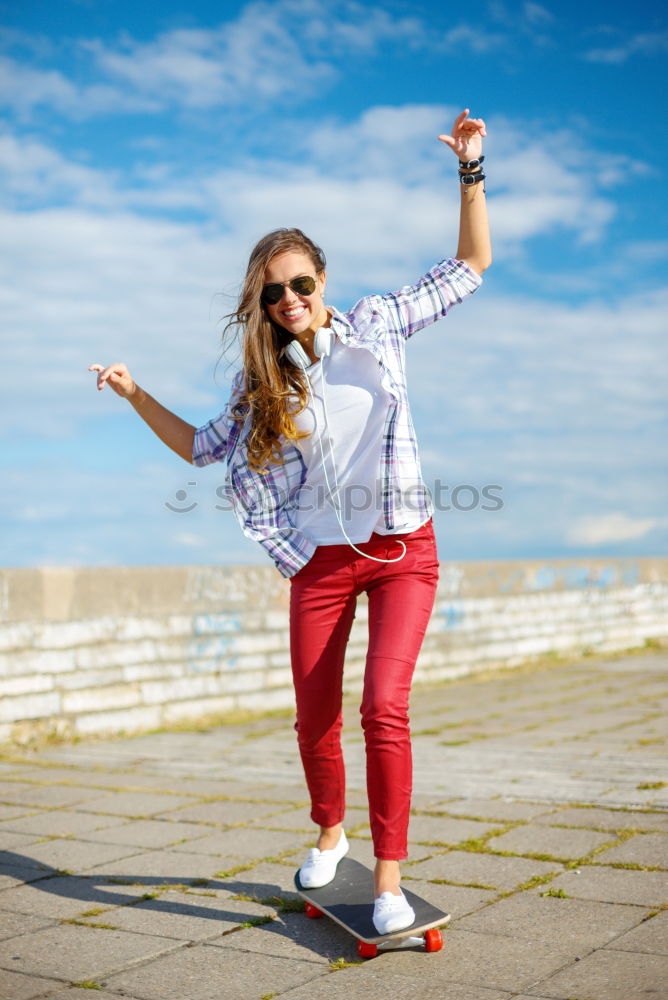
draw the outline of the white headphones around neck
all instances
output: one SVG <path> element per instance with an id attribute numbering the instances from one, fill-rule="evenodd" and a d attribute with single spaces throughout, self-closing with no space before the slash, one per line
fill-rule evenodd
<path id="1" fill-rule="evenodd" d="M 313 364 L 306 351 L 297 339 L 293 339 L 283 350 L 283 354 L 296 366 L 304 370 Z M 332 348 L 334 336 L 330 328 L 322 327 L 316 331 L 313 344 L 313 351 L 319 359 L 330 355 Z"/>
<path id="2" fill-rule="evenodd" d="M 399 562 L 405 555 L 407 550 L 405 544 L 402 540 L 398 540 L 403 550 L 400 556 L 389 559 L 378 558 L 362 551 L 350 539 L 342 522 L 341 513 L 340 493 L 335 463 L 331 435 L 329 439 L 329 448 L 336 490 L 336 495 L 330 484 L 320 430 L 318 428 L 318 438 L 326 484 L 332 498 L 336 497 L 334 508 L 339 526 L 348 544 L 357 552 L 370 560 L 385 563 Z M 283 350 L 283 354 L 297 367 L 305 371 L 307 383 L 313 406 L 314 418 L 317 424 L 315 402 L 310 376 L 305 370 L 311 367 L 313 363 L 305 350 L 297 339 L 293 339 Z M 334 335 L 330 328 L 322 327 L 316 331 L 313 344 L 313 350 L 322 365 L 323 359 L 331 354 L 334 339 Z M 322 383 L 323 405 L 326 423 L 330 423 L 326 404 L 325 381 L 323 376 Z"/>

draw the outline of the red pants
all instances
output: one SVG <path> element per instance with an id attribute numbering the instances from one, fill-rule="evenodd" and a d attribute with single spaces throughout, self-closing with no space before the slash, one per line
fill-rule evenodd
<path id="1" fill-rule="evenodd" d="M 318 825 L 329 827 L 343 821 L 345 808 L 345 776 L 341 747 L 343 663 L 358 596 L 363 590 L 368 594 L 369 638 L 361 713 L 366 746 L 367 780 L 371 830 L 376 858 L 400 860 L 407 856 L 407 840 L 412 784 L 412 762 L 408 710 L 412 674 L 432 610 L 438 581 L 438 557 L 431 519 L 417 530 L 400 536 L 375 534 L 358 548 L 376 557 L 391 558 L 400 554 L 399 536 L 408 548 L 403 559 L 394 563 L 377 563 L 358 554 L 348 544 L 319 546 L 310 561 L 291 579 L 290 631 L 292 667 L 296 694 L 298 743 L 312 803 L 311 818 Z"/>

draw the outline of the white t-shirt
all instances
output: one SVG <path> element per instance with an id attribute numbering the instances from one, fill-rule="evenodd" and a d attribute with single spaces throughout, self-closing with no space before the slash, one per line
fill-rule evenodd
<path id="1" fill-rule="evenodd" d="M 336 507 L 350 540 L 356 544 L 367 541 L 373 532 L 388 533 L 384 525 L 380 468 L 382 439 L 390 396 L 382 386 L 380 365 L 370 351 L 345 345 L 334 336 L 331 353 L 306 369 L 315 402 L 315 412 L 310 392 L 308 405 L 294 418 L 297 428 L 310 435 L 295 442 L 301 453 L 307 469 L 306 479 L 295 499 L 293 514 L 296 527 L 318 545 L 341 544 L 347 542 L 337 518 Z M 414 512 L 415 525 L 402 530 L 415 530 L 419 525 L 419 516 Z"/>

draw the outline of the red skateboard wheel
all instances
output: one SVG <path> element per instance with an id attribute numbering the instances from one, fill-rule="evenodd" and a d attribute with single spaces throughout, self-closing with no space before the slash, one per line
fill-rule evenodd
<path id="1" fill-rule="evenodd" d="M 425 944 L 425 950 L 428 952 L 433 952 L 441 950 L 443 946 L 443 937 L 441 931 L 436 928 L 434 929 L 430 929 L 426 931 L 424 936 Z"/>
<path id="2" fill-rule="evenodd" d="M 305 912 L 308 917 L 314 919 L 323 917 L 324 915 L 323 911 L 319 910 L 314 904 L 310 902 L 306 902 L 305 907 Z"/>
<path id="3" fill-rule="evenodd" d="M 369 943 L 358 939 L 357 948 L 359 956 L 363 958 L 375 958 L 378 953 L 378 948 L 377 944 Z"/>

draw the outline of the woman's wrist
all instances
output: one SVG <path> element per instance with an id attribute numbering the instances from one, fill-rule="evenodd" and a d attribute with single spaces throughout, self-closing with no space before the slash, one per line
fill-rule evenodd
<path id="1" fill-rule="evenodd" d="M 136 410 L 140 409 L 147 399 L 147 394 L 140 386 L 135 383 L 133 388 L 126 398 Z"/>

